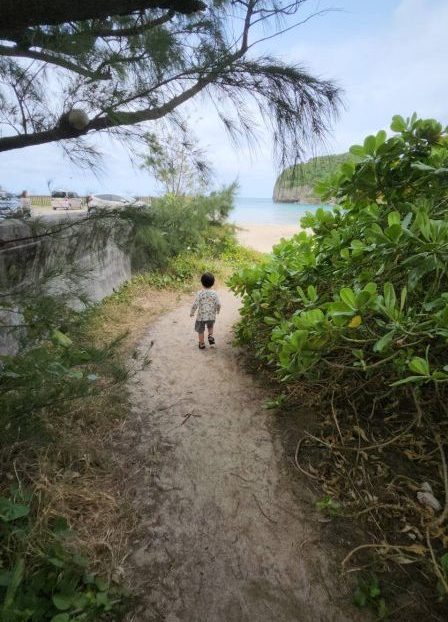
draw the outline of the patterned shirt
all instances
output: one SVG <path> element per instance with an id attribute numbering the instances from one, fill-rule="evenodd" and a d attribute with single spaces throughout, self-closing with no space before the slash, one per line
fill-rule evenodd
<path id="1" fill-rule="evenodd" d="M 214 290 L 205 289 L 198 292 L 192 306 L 190 315 L 193 316 L 197 309 L 197 314 L 196 321 L 210 321 L 215 320 L 217 312 L 218 314 L 221 308 L 220 301 L 217 294 Z"/>

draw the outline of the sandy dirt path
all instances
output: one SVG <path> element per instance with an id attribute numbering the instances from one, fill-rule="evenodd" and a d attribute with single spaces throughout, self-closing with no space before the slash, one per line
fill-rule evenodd
<path id="1" fill-rule="evenodd" d="M 299 224 L 295 225 L 287 224 L 256 224 L 252 223 L 246 224 L 238 224 L 239 228 L 237 235 L 239 242 L 243 245 L 259 251 L 267 253 L 271 251 L 272 247 L 276 244 L 283 238 L 288 239 L 301 230 Z"/>
<path id="2" fill-rule="evenodd" d="M 238 301 L 230 292 L 220 291 L 223 307 L 215 329 L 217 348 L 199 351 L 189 313 L 189 302 L 162 317 L 153 325 L 140 345 L 141 354 L 148 352 L 152 363 L 135 378 L 131 389 L 135 415 L 135 428 L 129 432 L 130 461 L 139 466 L 129 482 L 142 520 L 138 527 L 133 550 L 128 560 L 133 568 L 133 584 L 143 596 L 140 608 L 131 619 L 135 621 L 198 622 L 316 622 L 358 620 L 337 577 L 338 571 L 321 544 L 315 522 L 319 517 L 311 497 L 299 480 L 292 481 L 282 450 L 271 425 L 274 415 L 261 407 L 267 395 L 257 378 L 245 372 L 240 352 L 232 346 L 232 326 L 238 318 Z"/>

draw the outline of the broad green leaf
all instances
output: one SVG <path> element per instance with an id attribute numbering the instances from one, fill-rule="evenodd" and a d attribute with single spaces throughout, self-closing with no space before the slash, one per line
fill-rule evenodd
<path id="1" fill-rule="evenodd" d="M 377 286 L 376 283 L 372 282 L 370 282 L 366 284 L 363 289 L 367 292 L 372 295 L 376 294 L 377 290 Z"/>
<path id="2" fill-rule="evenodd" d="M 324 314 L 320 308 L 301 312 L 299 316 L 295 319 L 295 323 L 297 327 L 304 328 L 312 328 L 324 320 Z"/>
<path id="3" fill-rule="evenodd" d="M 435 171 L 434 167 L 428 165 L 420 162 L 416 162 L 411 164 L 411 168 L 424 172 L 433 172 Z"/>
<path id="4" fill-rule="evenodd" d="M 442 371 L 434 371 L 432 374 L 432 378 L 438 380 L 444 380 L 448 378 L 448 374 Z"/>
<path id="5" fill-rule="evenodd" d="M 53 603 L 58 610 L 65 611 L 69 609 L 72 605 L 73 601 L 73 594 L 54 594 L 52 598 Z"/>
<path id="6" fill-rule="evenodd" d="M 402 132 L 406 131 L 407 127 L 406 122 L 402 116 L 398 115 L 394 115 L 396 116 L 393 116 L 392 122 L 390 127 L 392 131 L 401 133 Z"/>
<path id="7" fill-rule="evenodd" d="M 401 221 L 400 213 L 397 211 L 393 211 L 389 213 L 387 217 L 389 226 L 396 224 L 400 225 Z"/>
<path id="8" fill-rule="evenodd" d="M 354 239 L 351 243 L 352 253 L 354 257 L 362 255 L 365 249 L 365 245 L 362 241 Z"/>
<path id="9" fill-rule="evenodd" d="M 387 134 L 385 130 L 380 130 L 376 135 L 376 149 L 377 149 L 383 144 L 384 144 L 387 138 Z"/>
<path id="10" fill-rule="evenodd" d="M 30 510 L 28 506 L 21 504 L 17 504 L 10 500 L 4 497 L 0 497 L 0 519 L 6 522 L 10 522 L 26 516 L 29 514 Z"/>
<path id="11" fill-rule="evenodd" d="M 387 228 L 385 232 L 387 236 L 391 241 L 396 242 L 400 239 L 403 233 L 403 232 L 402 228 L 400 224 L 393 224 Z"/>
<path id="12" fill-rule="evenodd" d="M 273 325 L 277 324 L 277 319 L 273 317 L 267 316 L 266 315 L 263 319 L 264 323 L 268 325 Z"/>
<path id="13" fill-rule="evenodd" d="M 354 310 L 357 308 L 356 305 L 356 298 L 355 294 L 351 288 L 342 288 L 340 291 L 340 295 L 341 299 L 343 302 Z"/>
<path id="14" fill-rule="evenodd" d="M 370 135 L 365 138 L 363 145 L 364 151 L 369 155 L 374 155 L 376 148 L 376 137 L 372 135 Z"/>
<path id="15" fill-rule="evenodd" d="M 60 613 L 52 617 L 50 622 L 69 622 L 70 620 L 70 618 L 69 614 L 65 613 Z"/>
<path id="16" fill-rule="evenodd" d="M 341 248 L 340 254 L 342 258 L 347 260 L 350 259 L 350 252 L 348 248 L 343 248 L 342 250 Z"/>
<path id="17" fill-rule="evenodd" d="M 362 145 L 352 145 L 349 150 L 350 153 L 358 157 L 363 158 L 365 157 L 366 153 Z"/>
<path id="18" fill-rule="evenodd" d="M 310 285 L 309 287 L 308 285 L 307 292 L 308 298 L 313 302 L 315 302 L 316 301 L 318 297 L 316 288 L 312 285 Z"/>
<path id="19" fill-rule="evenodd" d="M 389 346 L 393 339 L 394 335 L 394 331 L 390 331 L 384 335 L 374 344 L 373 349 L 374 352 L 381 352 Z"/>
<path id="20" fill-rule="evenodd" d="M 408 365 L 409 369 L 415 373 L 427 376 L 431 375 L 430 374 L 429 364 L 428 364 L 427 360 L 420 357 L 413 357 Z"/>
<path id="21" fill-rule="evenodd" d="M 396 296 L 393 284 L 387 281 L 384 285 L 384 297 L 385 307 L 389 310 L 393 310 L 396 305 Z"/>
<path id="22" fill-rule="evenodd" d="M 405 304 L 407 296 L 407 290 L 406 286 L 404 286 L 401 291 L 400 304 L 400 311 L 403 311 Z"/>
<path id="23" fill-rule="evenodd" d="M 336 317 L 353 316 L 353 309 L 349 306 L 343 302 L 334 302 L 329 304 L 328 309 L 330 315 Z"/>
<path id="24" fill-rule="evenodd" d="M 296 350 L 301 350 L 306 344 L 308 338 L 308 334 L 309 334 L 307 330 L 297 330 L 290 336 L 289 343 Z"/>

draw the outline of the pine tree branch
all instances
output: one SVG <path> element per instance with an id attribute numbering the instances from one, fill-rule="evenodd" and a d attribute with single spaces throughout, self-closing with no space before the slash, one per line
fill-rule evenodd
<path id="1" fill-rule="evenodd" d="M 12 47 L 0 45 L 0 56 L 26 58 L 40 61 L 66 69 L 93 80 L 106 80 L 110 79 L 110 72 L 103 72 L 93 71 L 87 68 L 74 63 L 60 55 L 52 53 L 34 50 L 22 49 L 16 46 Z"/>
<path id="2" fill-rule="evenodd" d="M 31 134 L 24 134 L 16 136 L 0 137 L 0 152 L 62 140 L 78 138 L 90 132 L 107 130 L 115 127 L 133 125 L 141 122 L 158 120 L 170 113 L 180 105 L 196 95 L 212 82 L 216 76 L 212 72 L 209 76 L 199 79 L 193 86 L 174 97 L 161 106 L 133 111 L 119 111 L 93 119 L 84 130 L 79 131 L 58 125 L 51 129 Z"/>
<path id="3" fill-rule="evenodd" d="M 135 12 L 151 9 L 167 9 L 183 14 L 190 14 L 204 10 L 206 6 L 202 0 L 97 0 L 93 1 L 88 0 L 2 0 L 0 7 L 0 38 L 9 39 L 8 35 L 22 32 L 28 28 L 46 25 L 58 25 L 69 22 L 83 21 L 91 19 L 102 19 L 113 16 L 124 15 L 129 15 Z"/>

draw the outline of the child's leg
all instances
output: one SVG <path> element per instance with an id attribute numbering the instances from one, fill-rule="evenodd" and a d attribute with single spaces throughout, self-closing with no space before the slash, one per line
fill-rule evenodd
<path id="1" fill-rule="evenodd" d="M 199 343 L 200 344 L 204 344 L 205 340 L 205 332 L 201 333 L 198 333 Z"/>
<path id="2" fill-rule="evenodd" d="M 207 324 L 208 334 L 208 339 L 209 345 L 214 345 L 215 343 L 214 337 L 213 336 L 214 322 L 210 322 Z"/>

